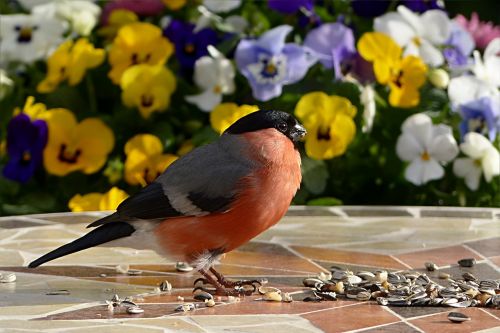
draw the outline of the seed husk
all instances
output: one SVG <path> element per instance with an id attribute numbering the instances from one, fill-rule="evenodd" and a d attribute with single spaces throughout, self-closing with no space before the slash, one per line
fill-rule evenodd
<path id="1" fill-rule="evenodd" d="M 138 306 L 132 306 L 127 308 L 127 312 L 130 314 L 139 314 L 144 312 L 144 309 L 143 309 Z"/>
<path id="2" fill-rule="evenodd" d="M 465 259 L 460 259 L 458 262 L 459 266 L 464 267 L 472 267 L 476 264 L 476 260 L 473 258 L 463 258 Z"/>
<path id="3" fill-rule="evenodd" d="M 16 275 L 13 273 L 9 273 L 1 275 L 0 276 L 0 283 L 12 283 L 16 281 L 17 279 Z"/>
<path id="4" fill-rule="evenodd" d="M 371 299 L 371 293 L 368 291 L 362 291 L 357 294 L 356 299 L 360 301 L 367 301 Z"/>
<path id="5" fill-rule="evenodd" d="M 193 270 L 194 268 L 187 263 L 185 262 L 177 262 L 175 267 L 177 271 L 182 272 L 189 272 Z"/>
<path id="6" fill-rule="evenodd" d="M 211 307 L 215 306 L 215 302 L 213 298 L 209 298 L 211 299 L 206 299 L 204 302 L 206 307 Z"/>
<path id="7" fill-rule="evenodd" d="M 465 272 L 462 276 L 465 281 L 477 281 L 477 278 L 472 274 L 468 272 Z"/>
<path id="8" fill-rule="evenodd" d="M 127 274 L 133 276 L 141 275 L 142 273 L 142 271 L 138 270 L 129 270 L 128 269 Z"/>
<path id="9" fill-rule="evenodd" d="M 278 291 L 270 291 L 265 293 L 263 299 L 267 301 L 281 302 L 282 300 L 281 291 L 277 292 Z"/>
<path id="10" fill-rule="evenodd" d="M 434 271 L 438 270 L 438 266 L 435 263 L 431 262 L 425 262 L 425 268 L 429 271 Z"/>
<path id="11" fill-rule="evenodd" d="M 210 293 L 203 291 L 197 291 L 193 297 L 195 300 L 202 301 L 206 301 L 212 299 L 213 299 L 213 295 L 210 294 Z"/>
<path id="12" fill-rule="evenodd" d="M 304 298 L 303 301 L 306 302 L 321 302 L 322 300 L 322 298 L 318 296 L 314 295 L 315 296 L 309 296 Z"/>
<path id="13" fill-rule="evenodd" d="M 277 288 L 268 286 L 261 286 L 258 288 L 258 292 L 263 295 L 270 292 L 275 292 L 279 294 L 281 294 L 281 290 Z"/>
<path id="14" fill-rule="evenodd" d="M 175 311 L 178 312 L 186 312 L 191 311 L 195 309 L 195 305 L 192 303 L 184 303 L 175 308 Z"/>
<path id="15" fill-rule="evenodd" d="M 447 317 L 450 321 L 457 323 L 458 323 L 471 320 L 471 318 L 459 312 L 450 312 Z"/>
<path id="16" fill-rule="evenodd" d="M 450 278 L 450 274 L 442 272 L 441 273 L 440 272 L 438 276 L 439 278 L 440 279 L 448 279 Z"/>
<path id="17" fill-rule="evenodd" d="M 288 303 L 293 302 L 293 298 L 292 295 L 291 295 L 288 293 L 284 293 L 282 297 L 283 298 L 283 302 L 287 302 Z"/>

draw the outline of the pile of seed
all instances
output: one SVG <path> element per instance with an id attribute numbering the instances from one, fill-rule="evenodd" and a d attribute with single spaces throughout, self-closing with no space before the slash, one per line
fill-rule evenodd
<path id="1" fill-rule="evenodd" d="M 500 280 L 489 279 L 480 281 L 470 273 L 464 273 L 462 277 L 457 279 L 447 276 L 448 286 L 444 286 L 433 280 L 424 273 L 408 271 L 393 273 L 383 270 L 354 272 L 333 265 L 329 274 L 322 273 L 316 278 L 307 278 L 303 280 L 304 286 L 312 288 L 314 296 L 306 297 L 304 301 L 319 302 L 325 300 L 335 300 L 340 297 L 362 301 L 375 300 L 381 305 L 398 306 L 446 306 L 458 308 L 465 308 L 475 306 L 500 307 Z"/>

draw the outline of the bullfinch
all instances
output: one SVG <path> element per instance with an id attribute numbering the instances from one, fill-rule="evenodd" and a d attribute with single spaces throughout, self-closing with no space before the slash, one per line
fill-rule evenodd
<path id="1" fill-rule="evenodd" d="M 225 295 L 237 295 L 245 292 L 242 286 L 250 281 L 228 281 L 212 267 L 223 254 L 242 245 L 277 223 L 285 214 L 301 183 L 300 155 L 297 149 L 297 143 L 306 133 L 304 127 L 291 115 L 283 111 L 256 111 L 241 118 L 228 128 L 215 142 L 198 147 L 174 162 L 154 181 L 121 203 L 115 212 L 90 224 L 93 230 L 75 241 L 55 249 L 29 264 L 31 268 L 72 253 L 103 244 L 153 250 L 165 257 L 175 261 L 185 261 L 196 267 L 203 277 L 203 281 L 212 285 L 214 293 Z"/>

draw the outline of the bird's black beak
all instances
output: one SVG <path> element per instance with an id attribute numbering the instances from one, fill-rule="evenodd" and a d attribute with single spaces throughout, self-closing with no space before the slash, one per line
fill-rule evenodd
<path id="1" fill-rule="evenodd" d="M 306 129 L 300 124 L 297 123 L 292 129 L 290 132 L 290 136 L 291 136 L 293 141 L 296 142 L 304 138 L 307 133 Z"/>

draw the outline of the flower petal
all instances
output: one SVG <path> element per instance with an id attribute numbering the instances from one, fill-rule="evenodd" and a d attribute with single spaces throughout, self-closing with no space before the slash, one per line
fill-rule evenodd
<path id="1" fill-rule="evenodd" d="M 433 138 L 428 149 L 428 153 L 439 162 L 448 162 L 454 159 L 458 154 L 459 150 L 456 142 L 452 134 L 447 134 L 441 135 Z"/>
<path id="2" fill-rule="evenodd" d="M 288 25 L 281 25 L 266 32 L 260 36 L 260 38 L 256 41 L 255 45 L 260 48 L 269 52 L 274 55 L 280 53 L 285 45 L 285 37 L 294 29 Z"/>
<path id="3" fill-rule="evenodd" d="M 154 135 L 150 134 L 138 134 L 133 137 L 126 142 L 124 149 L 125 154 L 128 155 L 134 150 L 140 151 L 149 156 L 152 156 L 157 154 L 161 154 L 163 151 L 163 146 L 159 138 Z"/>
<path id="4" fill-rule="evenodd" d="M 99 193 L 95 192 L 94 193 L 90 193 L 83 195 L 77 194 L 70 199 L 68 203 L 68 206 L 72 212 L 92 211 L 96 211 L 100 210 L 99 207 L 99 203 L 104 194 Z"/>
<path id="5" fill-rule="evenodd" d="M 203 90 L 212 89 L 218 82 L 218 73 L 217 62 L 212 58 L 208 56 L 204 56 L 200 58 L 195 62 L 194 78 L 195 84 Z"/>
<path id="6" fill-rule="evenodd" d="M 440 10 L 429 10 L 422 14 L 420 18 L 422 24 L 422 28 L 421 36 L 426 39 L 430 41 L 433 45 L 440 45 L 445 43 L 449 37 L 451 32 L 451 22 L 447 15 L 444 11 Z"/>
<path id="7" fill-rule="evenodd" d="M 492 144 L 487 138 L 480 134 L 474 132 L 470 132 L 464 136 L 464 143 L 460 144 L 460 148 L 464 154 L 473 159 L 479 159 L 483 158 L 488 150 L 492 148 Z"/>
<path id="8" fill-rule="evenodd" d="M 398 137 L 396 148 L 396 152 L 399 158 L 404 161 L 411 161 L 419 158 L 425 149 L 412 135 L 408 134 L 403 134 Z"/>
<path id="9" fill-rule="evenodd" d="M 374 30 L 385 34 L 392 37 L 398 45 L 403 46 L 407 45 L 416 34 L 414 28 L 404 19 L 400 13 L 393 12 L 389 12 L 379 17 L 374 20 Z"/>
<path id="10" fill-rule="evenodd" d="M 478 189 L 481 175 L 481 169 L 476 165 L 475 161 L 469 158 L 459 158 L 454 161 L 453 167 L 453 171 L 458 177 L 465 178 L 465 183 L 468 187 L 470 189 L 474 191 Z"/>
<path id="11" fill-rule="evenodd" d="M 221 103 L 222 99 L 222 94 L 214 93 L 213 89 L 209 89 L 198 95 L 191 95 L 185 97 L 186 101 L 196 105 L 199 109 L 203 111 L 208 112 L 212 111 L 214 107 Z"/>
<path id="12" fill-rule="evenodd" d="M 286 69 L 286 77 L 282 84 L 291 84 L 296 82 L 302 79 L 306 74 L 308 70 L 317 60 L 317 58 L 313 56 L 311 52 L 307 52 L 307 49 L 301 46 L 294 44 L 290 43 L 285 45 L 282 51 L 285 56 L 287 60 Z"/>
<path id="13" fill-rule="evenodd" d="M 491 182 L 492 178 L 496 176 L 500 175 L 500 154 L 497 149 L 492 146 L 491 148 L 486 151 L 484 156 L 482 160 L 482 167 L 485 179 L 487 182 Z"/>
<path id="14" fill-rule="evenodd" d="M 418 113 L 420 114 L 415 114 L 407 118 L 402 125 L 402 132 L 409 135 L 413 136 L 420 145 L 425 148 L 429 147 L 431 139 L 432 129 L 433 126 L 430 117 L 422 113 Z"/>
<path id="15" fill-rule="evenodd" d="M 451 79 L 450 83 L 448 87 L 448 94 L 451 102 L 454 108 L 456 108 L 460 105 L 482 97 L 489 96 L 498 96 L 499 94 L 498 90 L 494 87 L 473 76 L 462 76 Z"/>
<path id="16" fill-rule="evenodd" d="M 128 196 L 128 194 L 124 191 L 116 187 L 112 187 L 108 192 L 101 196 L 101 198 L 99 202 L 99 210 L 116 210 L 119 204 L 125 200 Z"/>

